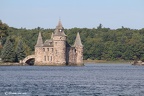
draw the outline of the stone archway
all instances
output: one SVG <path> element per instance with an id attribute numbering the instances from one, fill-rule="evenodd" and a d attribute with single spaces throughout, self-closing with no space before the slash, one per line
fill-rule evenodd
<path id="1" fill-rule="evenodd" d="M 30 55 L 26 57 L 22 60 L 20 60 L 20 63 L 24 65 L 35 65 L 31 63 L 33 62 L 34 64 L 35 56 L 36 55 Z"/>
<path id="2" fill-rule="evenodd" d="M 34 65 L 35 58 L 30 58 L 32 59 L 28 59 L 25 63 L 26 65 L 30 65 L 30 66 Z"/>

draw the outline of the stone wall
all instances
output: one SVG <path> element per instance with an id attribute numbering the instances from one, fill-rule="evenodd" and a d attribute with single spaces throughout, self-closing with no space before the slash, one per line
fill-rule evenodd
<path id="1" fill-rule="evenodd" d="M 35 65 L 39 65 L 43 63 L 43 58 L 44 60 L 43 55 L 43 48 L 41 47 L 35 47 Z"/>
<path id="2" fill-rule="evenodd" d="M 54 48 L 52 47 L 43 47 L 43 64 L 48 65 L 52 65 L 54 62 Z"/>
<path id="3" fill-rule="evenodd" d="M 54 57 L 54 63 L 57 65 L 66 65 L 66 37 L 64 36 L 55 36 L 53 37 L 54 47 L 54 52 L 55 50 L 54 54 L 55 52 Z"/>
<path id="4" fill-rule="evenodd" d="M 76 63 L 76 57 L 75 48 L 73 47 L 68 47 L 67 50 L 67 56 L 66 54 L 67 58 L 66 61 L 67 59 L 67 64 L 70 65 L 75 65 Z"/>
<path id="5" fill-rule="evenodd" d="M 76 64 L 81 66 L 82 65 L 84 64 L 83 59 L 83 47 L 79 46 L 80 47 L 76 47 Z"/>

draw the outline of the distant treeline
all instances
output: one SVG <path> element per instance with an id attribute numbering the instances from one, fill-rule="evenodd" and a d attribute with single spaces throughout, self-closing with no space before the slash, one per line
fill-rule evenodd
<path id="1" fill-rule="evenodd" d="M 65 32 L 67 36 L 67 40 L 69 44 L 73 45 L 76 37 L 76 33 L 79 32 L 81 37 L 82 42 L 84 46 L 84 58 L 85 60 L 89 59 L 96 60 L 144 60 L 144 28 L 140 29 L 132 29 L 123 27 L 116 29 L 104 28 L 101 23 L 98 27 L 90 29 L 88 28 L 77 28 L 65 29 Z M 35 53 L 34 52 L 34 47 L 36 43 L 37 38 L 40 31 L 42 32 L 43 40 L 44 42 L 46 39 L 50 39 L 52 32 L 54 32 L 54 29 L 46 29 L 38 27 L 34 29 L 30 29 L 22 28 L 18 29 L 16 28 L 10 27 L 6 24 L 5 24 L 0 21 L 0 34 L 2 46 L 3 46 L 8 38 L 10 39 L 14 47 L 13 47 L 16 53 L 18 54 L 16 51 L 20 40 L 23 44 L 24 50 L 25 55 L 24 56 Z M 4 46 L 3 48 L 1 46 L 1 51 L 4 50 Z"/>

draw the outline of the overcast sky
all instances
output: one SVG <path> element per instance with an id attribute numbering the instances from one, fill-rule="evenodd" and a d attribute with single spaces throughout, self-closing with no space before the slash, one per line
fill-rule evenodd
<path id="1" fill-rule="evenodd" d="M 39 27 L 46 28 L 55 28 L 58 22 L 59 18 L 60 18 L 65 29 L 66 28 L 71 28 L 75 27 L 82 28 L 86 27 L 87 28 L 93 28 L 97 27 L 100 23 L 105 27 L 113 29 L 121 28 L 121 26 L 122 26 L 134 29 L 139 29 L 144 28 L 144 0 L 0 0 L 0 20 L 5 23 L 12 27 L 21 28 L 21 27 L 29 29 L 35 28 L 39 26 Z"/>

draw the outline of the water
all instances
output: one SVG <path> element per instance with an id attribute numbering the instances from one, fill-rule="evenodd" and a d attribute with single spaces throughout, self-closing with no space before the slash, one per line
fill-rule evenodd
<path id="1" fill-rule="evenodd" d="M 71 67 L 65 66 L 65 67 L 43 66 L 0 66 L 0 96 L 144 96 L 144 66 L 133 66 L 129 64 L 86 64 L 85 66 L 81 67 Z"/>

